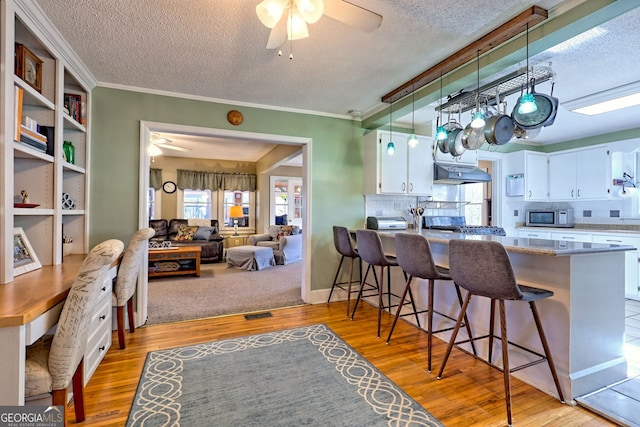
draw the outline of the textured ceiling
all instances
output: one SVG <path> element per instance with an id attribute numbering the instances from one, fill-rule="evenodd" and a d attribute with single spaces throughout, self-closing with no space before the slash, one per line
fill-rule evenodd
<path id="1" fill-rule="evenodd" d="M 357 109 L 365 114 L 378 108 L 382 96 L 524 10 L 535 5 L 551 10 L 563 0 L 472 0 L 453 2 L 437 0 L 349 0 L 383 16 L 381 27 L 369 33 L 357 30 L 326 16 L 310 27 L 310 37 L 283 45 L 283 56 L 265 48 L 270 30 L 262 25 L 254 10 L 260 0 L 165 0 L 143 1 L 117 0 L 35 0 L 101 84 L 121 85 L 154 90 L 173 92 L 239 102 L 341 115 Z M 633 18 L 611 26 L 608 43 L 615 43 L 616 50 L 611 45 L 593 44 L 565 54 L 540 53 L 538 61 L 551 61 L 557 74 L 556 97 L 573 98 L 637 79 L 638 58 L 623 53 L 633 51 L 640 45 L 639 14 L 635 10 Z M 549 143 L 569 139 L 566 135 L 556 135 L 544 129 Z M 563 3 L 579 4 L 583 0 L 568 0 Z M 287 59 L 291 50 L 294 60 Z M 560 111 L 556 124 L 563 117 Z"/>

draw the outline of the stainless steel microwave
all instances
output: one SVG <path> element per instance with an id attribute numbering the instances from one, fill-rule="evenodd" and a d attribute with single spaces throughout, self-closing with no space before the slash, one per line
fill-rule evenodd
<path id="1" fill-rule="evenodd" d="M 574 227 L 574 209 L 559 209 L 553 210 L 526 210 L 526 217 L 525 226 L 554 227 L 570 228 Z"/>

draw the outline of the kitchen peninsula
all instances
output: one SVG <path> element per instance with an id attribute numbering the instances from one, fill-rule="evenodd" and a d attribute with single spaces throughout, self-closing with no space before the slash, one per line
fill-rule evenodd
<path id="1" fill-rule="evenodd" d="M 565 395 L 572 399 L 626 378 L 627 362 L 623 354 L 624 332 L 624 308 L 625 252 L 636 249 L 631 246 L 500 236 L 482 236 L 424 230 L 422 234 L 429 240 L 435 260 L 439 265 L 448 266 L 448 242 L 452 239 L 492 240 L 502 243 L 507 250 L 519 283 L 540 287 L 555 292 L 553 297 L 537 305 Z M 510 341 L 541 352 L 542 348 L 526 304 L 518 302 L 507 303 Z M 557 397 L 554 385 L 547 364 L 539 364 L 513 373 L 514 376 L 547 393 Z M 468 312 L 473 334 L 477 336 L 487 333 L 489 325 L 489 301 L 483 297 L 473 300 Z M 456 317 L 459 307 L 453 286 L 439 286 L 436 291 L 434 309 Z M 379 231 L 386 253 L 395 254 L 395 231 Z M 427 284 L 420 280 L 413 294 L 419 307 L 427 307 Z M 531 360 L 529 355 L 510 346 L 510 357 L 512 366 Z M 403 286 L 401 274 L 398 270 L 392 280 L 394 288 Z M 434 316 L 434 329 L 439 329 L 447 323 L 446 319 Z M 488 342 L 482 340 L 475 344 L 481 344 L 479 354 L 486 356 Z M 448 341 L 450 332 L 438 335 Z M 414 229 L 402 232 L 415 233 Z M 426 319 L 421 319 L 421 324 L 426 324 Z M 459 340 L 464 336 L 461 329 Z"/>

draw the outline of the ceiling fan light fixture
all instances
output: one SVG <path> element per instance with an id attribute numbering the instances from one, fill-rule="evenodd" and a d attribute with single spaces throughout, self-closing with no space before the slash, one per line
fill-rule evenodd
<path id="1" fill-rule="evenodd" d="M 318 21 L 321 17 L 324 12 L 324 5 L 322 0 L 295 0 L 296 7 L 302 17 L 308 24 L 312 24 Z"/>
<path id="2" fill-rule="evenodd" d="M 150 143 L 148 149 L 149 156 L 153 157 L 162 155 L 163 153 L 161 149 L 155 144 L 154 143 Z"/>
<path id="3" fill-rule="evenodd" d="M 256 6 L 256 13 L 261 22 L 268 28 L 274 28 L 282 16 L 287 6 L 287 0 L 264 0 Z"/>
<path id="4" fill-rule="evenodd" d="M 520 99 L 518 110 L 518 114 L 528 114 L 536 112 L 538 109 L 534 96 L 530 93 L 525 93 Z"/>
<path id="5" fill-rule="evenodd" d="M 303 17 L 297 9 L 298 8 L 293 8 L 290 12 L 288 17 L 287 26 L 288 40 L 297 40 L 309 37 L 309 35 L 307 23 Z"/>

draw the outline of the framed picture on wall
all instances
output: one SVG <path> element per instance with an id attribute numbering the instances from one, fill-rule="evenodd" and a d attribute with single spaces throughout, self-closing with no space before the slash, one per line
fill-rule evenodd
<path id="1" fill-rule="evenodd" d="M 19 227 L 14 229 L 13 236 L 13 262 L 14 276 L 16 276 L 42 267 L 23 229 Z"/>

